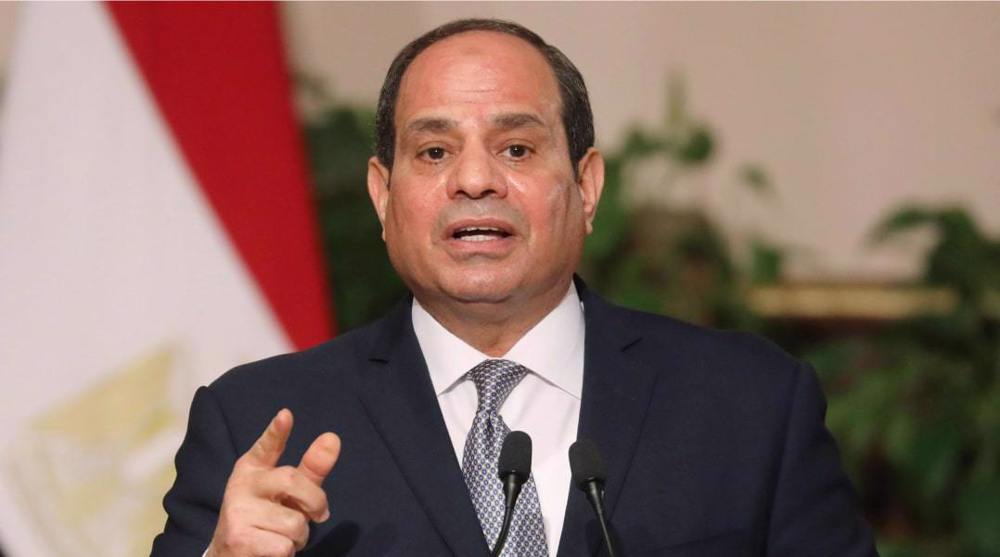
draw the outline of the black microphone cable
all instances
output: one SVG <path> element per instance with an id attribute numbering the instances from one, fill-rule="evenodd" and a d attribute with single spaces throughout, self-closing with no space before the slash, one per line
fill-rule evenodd
<path id="1" fill-rule="evenodd" d="M 603 497 L 606 478 L 606 466 L 597 446 L 591 440 L 577 440 L 569 449 L 569 458 L 573 483 L 585 494 L 597 517 L 607 549 L 609 557 L 617 557 L 616 547 L 614 543 L 606 520 Z"/>
<path id="2" fill-rule="evenodd" d="M 529 435 L 521 431 L 513 431 L 505 437 L 498 460 L 498 469 L 499 477 L 503 485 L 505 500 L 505 510 L 501 529 L 492 552 L 492 557 L 499 557 L 508 536 L 514 512 L 514 508 L 523 486 L 530 476 L 532 455 L 532 443 Z"/>

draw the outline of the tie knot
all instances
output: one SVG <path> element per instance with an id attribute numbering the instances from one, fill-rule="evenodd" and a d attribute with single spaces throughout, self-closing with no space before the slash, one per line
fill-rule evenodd
<path id="1" fill-rule="evenodd" d="M 526 368 L 512 361 L 499 359 L 490 359 L 482 362 L 468 372 L 468 376 L 475 384 L 479 399 L 477 412 L 485 411 L 496 412 L 513 389 L 528 372 Z"/>

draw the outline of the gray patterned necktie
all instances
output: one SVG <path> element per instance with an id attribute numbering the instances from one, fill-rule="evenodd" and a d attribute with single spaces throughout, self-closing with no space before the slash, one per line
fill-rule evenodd
<path id="1" fill-rule="evenodd" d="M 477 411 L 465 444 L 462 467 L 466 482 L 487 542 L 492 549 L 500 532 L 504 513 L 504 498 L 501 482 L 498 476 L 498 458 L 503 441 L 510 430 L 497 411 L 512 390 L 529 371 L 511 360 L 484 360 L 466 375 L 475 383 L 479 399 Z M 545 539 L 540 506 L 533 475 L 524 486 L 516 505 L 509 534 L 501 557 L 547 557 L 548 553 Z"/>

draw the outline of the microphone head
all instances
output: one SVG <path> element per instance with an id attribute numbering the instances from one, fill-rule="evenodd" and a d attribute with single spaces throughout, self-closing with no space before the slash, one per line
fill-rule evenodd
<path id="1" fill-rule="evenodd" d="M 530 475 L 532 455 L 532 443 L 529 435 L 522 431 L 513 431 L 508 434 L 504 440 L 498 460 L 498 470 L 500 479 L 505 480 L 507 476 L 514 475 L 521 483 L 526 482 Z"/>
<path id="2" fill-rule="evenodd" d="M 588 439 L 581 439 L 572 444 L 569 450 L 569 457 L 573 484 L 582 489 L 586 489 L 587 484 L 592 481 L 596 481 L 603 486 L 606 478 L 606 466 L 598 448 L 594 442 Z"/>

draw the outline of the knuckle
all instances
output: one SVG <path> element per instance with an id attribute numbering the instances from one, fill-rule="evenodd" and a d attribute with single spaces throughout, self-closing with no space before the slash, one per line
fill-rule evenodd
<path id="1" fill-rule="evenodd" d="M 295 512 L 288 509 L 282 509 L 279 511 L 275 511 L 271 519 L 274 526 L 279 531 L 289 536 L 294 530 L 295 524 L 293 514 Z"/>
<path id="2" fill-rule="evenodd" d="M 306 517 L 301 513 L 296 512 L 290 521 L 292 530 L 294 532 L 298 535 L 300 535 L 304 532 L 308 532 L 308 521 Z"/>
<path id="3" fill-rule="evenodd" d="M 249 533 L 241 528 L 233 528 L 221 540 L 221 545 L 226 552 L 239 553 L 244 549 L 248 549 L 250 544 L 249 539 Z"/>
<path id="4" fill-rule="evenodd" d="M 282 516 L 282 528 L 290 537 L 295 538 L 300 537 L 303 531 L 308 531 L 308 522 L 305 516 L 301 512 L 290 510 Z"/>
<path id="5" fill-rule="evenodd" d="M 306 514 L 312 514 L 318 511 L 319 502 L 314 493 L 308 490 L 300 496 L 296 501 L 297 506 Z"/>
<path id="6" fill-rule="evenodd" d="M 276 469 L 275 472 L 280 486 L 285 490 L 291 489 L 295 485 L 297 472 L 295 468 L 287 465 Z"/>
<path id="7" fill-rule="evenodd" d="M 301 513 L 295 507 L 283 506 L 281 508 L 281 521 L 283 525 L 291 529 L 297 526 Z"/>
<path id="8" fill-rule="evenodd" d="M 283 537 L 278 543 L 279 549 L 279 554 L 285 557 L 293 557 L 296 550 L 294 542 L 292 540 Z"/>

